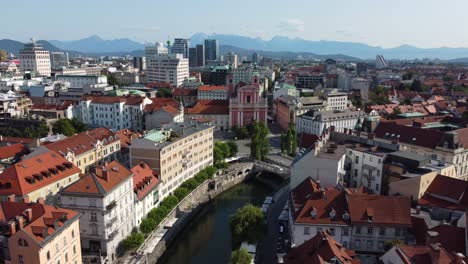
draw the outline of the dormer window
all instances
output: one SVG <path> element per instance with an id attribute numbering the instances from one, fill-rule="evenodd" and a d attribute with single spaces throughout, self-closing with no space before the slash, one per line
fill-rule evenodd
<path id="1" fill-rule="evenodd" d="M 315 219 L 317 216 L 317 211 L 315 207 L 313 207 L 310 213 L 311 217 Z"/>
<path id="2" fill-rule="evenodd" d="M 332 208 L 329 214 L 330 218 L 333 219 L 336 217 L 336 213 L 335 209 Z"/>

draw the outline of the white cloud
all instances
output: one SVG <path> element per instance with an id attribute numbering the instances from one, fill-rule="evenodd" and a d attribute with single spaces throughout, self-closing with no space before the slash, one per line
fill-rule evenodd
<path id="1" fill-rule="evenodd" d="M 299 19 L 288 19 L 280 22 L 277 26 L 281 31 L 286 32 L 303 32 L 305 29 L 305 25 L 303 21 Z"/>

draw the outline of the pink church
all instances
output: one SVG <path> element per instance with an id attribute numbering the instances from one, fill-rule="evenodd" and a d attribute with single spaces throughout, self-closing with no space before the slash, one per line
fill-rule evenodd
<path id="1" fill-rule="evenodd" d="M 236 126 L 241 127 L 249 125 L 255 121 L 267 123 L 267 113 L 268 107 L 266 98 L 262 97 L 261 91 L 259 85 L 259 78 L 258 74 L 253 74 L 251 84 L 240 87 L 236 89 L 233 85 L 233 79 L 232 75 L 228 75 L 228 95 L 230 99 L 229 102 L 229 126 L 231 127 Z"/>

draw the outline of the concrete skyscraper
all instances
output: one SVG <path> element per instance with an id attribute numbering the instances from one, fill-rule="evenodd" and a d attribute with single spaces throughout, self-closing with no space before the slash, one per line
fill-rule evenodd
<path id="1" fill-rule="evenodd" d="M 31 42 L 24 45 L 24 48 L 19 51 L 20 66 L 22 71 L 32 71 L 37 73 L 42 76 L 51 76 L 51 67 L 50 56 L 49 51 L 44 50 L 41 44 L 36 43 L 34 39 L 31 39 Z"/>
<path id="2" fill-rule="evenodd" d="M 182 54 L 184 58 L 189 58 L 189 52 L 190 40 L 188 39 L 176 38 L 175 40 L 174 38 L 174 42 L 172 46 L 172 53 L 175 54 Z"/>

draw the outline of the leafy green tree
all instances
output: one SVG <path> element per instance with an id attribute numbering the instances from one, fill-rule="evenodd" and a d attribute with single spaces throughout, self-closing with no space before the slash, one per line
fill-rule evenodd
<path id="1" fill-rule="evenodd" d="M 179 199 L 175 196 L 173 195 L 169 195 L 161 202 L 161 206 L 165 206 L 167 208 L 171 210 L 179 203 Z"/>
<path id="2" fill-rule="evenodd" d="M 281 140 L 280 146 L 281 150 L 281 153 L 287 153 L 287 143 L 288 145 L 286 134 L 282 133 L 281 134 L 280 138 Z"/>
<path id="3" fill-rule="evenodd" d="M 217 169 L 216 168 L 212 166 L 209 166 L 205 168 L 204 171 L 209 176 L 207 177 L 212 178 L 212 176 L 216 173 Z"/>
<path id="4" fill-rule="evenodd" d="M 56 134 L 63 134 L 66 136 L 71 136 L 75 134 L 76 134 L 75 128 L 73 126 L 70 120 L 68 119 L 62 118 L 64 119 L 60 119 L 54 123 L 53 122 L 52 131 Z"/>
<path id="5" fill-rule="evenodd" d="M 139 233 L 132 233 L 123 240 L 123 245 L 125 249 L 130 250 L 135 249 L 137 248 L 143 244 L 145 239 L 143 234 Z"/>
<path id="6" fill-rule="evenodd" d="M 71 124 L 74 128 L 76 133 L 79 133 L 87 131 L 88 129 L 87 125 L 85 124 L 81 121 L 75 117 L 70 120 L 71 122 Z"/>
<path id="7" fill-rule="evenodd" d="M 265 217 L 263 213 L 259 207 L 256 207 L 251 204 L 249 204 L 239 209 L 238 209 L 236 213 L 230 217 L 230 229 L 233 236 L 233 245 L 236 247 L 242 243 L 243 241 L 247 241 L 249 243 L 254 244 L 258 243 L 262 239 L 265 229 Z"/>
<path id="8" fill-rule="evenodd" d="M 148 218 L 143 219 L 141 223 L 140 224 L 140 229 L 144 234 L 148 234 L 152 232 L 156 227 L 158 223 L 156 223 L 155 219 L 151 218 L 148 217 Z"/>
<path id="9" fill-rule="evenodd" d="M 291 129 L 289 128 L 286 135 L 286 151 L 288 155 L 290 155 L 292 151 L 292 145 L 291 143 L 293 139 L 293 137 Z"/>
<path id="10" fill-rule="evenodd" d="M 298 141 L 297 134 L 296 130 L 292 127 L 291 128 L 292 139 L 291 146 L 291 151 L 290 155 L 294 157 L 297 155 L 297 147 Z"/>
<path id="11" fill-rule="evenodd" d="M 41 122 L 37 128 L 36 129 L 37 138 L 41 138 L 47 136 L 49 133 L 49 128 L 45 122 Z"/>
<path id="12" fill-rule="evenodd" d="M 252 260 L 252 256 L 250 255 L 246 249 L 242 248 L 232 252 L 230 263 L 231 264 L 250 264 Z"/>
<path id="13" fill-rule="evenodd" d="M 223 153 L 221 149 L 215 145 L 214 149 L 213 150 L 213 157 L 215 165 L 216 163 L 221 162 L 223 161 L 224 157 Z"/>
<path id="14" fill-rule="evenodd" d="M 176 196 L 179 200 L 180 201 L 184 199 L 190 192 L 191 191 L 183 187 L 181 187 L 177 188 L 174 192 L 174 196 Z"/>
<path id="15" fill-rule="evenodd" d="M 191 178 L 185 181 L 185 182 L 181 184 L 181 187 L 183 187 L 189 190 L 193 190 L 198 187 L 199 184 L 195 179 Z"/>
<path id="16" fill-rule="evenodd" d="M 229 145 L 226 144 L 226 143 L 218 141 L 218 142 L 215 143 L 215 148 L 219 148 L 221 151 L 223 155 L 223 158 L 227 158 L 232 156 L 231 155 Z"/>
<path id="17" fill-rule="evenodd" d="M 107 76 L 107 80 L 108 84 L 114 86 L 114 85 L 119 86 L 120 84 L 118 80 L 116 78 L 112 73 L 108 73 Z"/>
<path id="18" fill-rule="evenodd" d="M 225 144 L 227 144 L 230 150 L 230 157 L 233 157 L 237 155 L 238 151 L 238 145 L 233 141 L 229 141 Z"/>
<path id="19" fill-rule="evenodd" d="M 168 88 L 159 88 L 157 91 L 157 97 L 164 98 L 168 98 L 172 97 L 172 90 Z"/>
<path id="20" fill-rule="evenodd" d="M 268 141 L 267 136 L 269 132 L 267 127 L 265 123 L 261 122 L 254 122 L 252 125 L 252 132 L 250 150 L 251 156 L 253 159 L 260 160 L 264 160 L 266 156 L 269 152 L 270 147 Z"/>
<path id="21" fill-rule="evenodd" d="M 424 90 L 421 81 L 417 79 L 418 80 L 414 80 L 410 88 L 412 90 L 410 91 L 422 92 Z"/>
<path id="22" fill-rule="evenodd" d="M 170 211 L 166 206 L 160 206 L 156 208 L 151 210 L 148 214 L 148 218 L 150 218 L 154 220 L 156 224 L 158 224 L 167 216 Z"/>
<path id="23" fill-rule="evenodd" d="M 216 164 L 215 163 L 215 167 L 218 169 L 226 169 L 228 168 L 228 164 L 225 162 L 220 162 Z"/>

